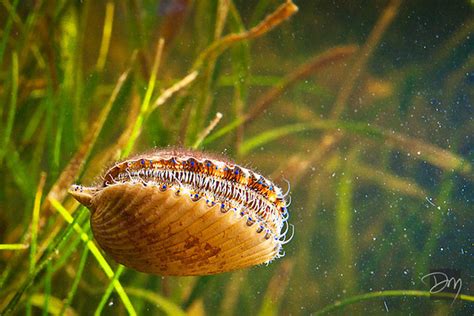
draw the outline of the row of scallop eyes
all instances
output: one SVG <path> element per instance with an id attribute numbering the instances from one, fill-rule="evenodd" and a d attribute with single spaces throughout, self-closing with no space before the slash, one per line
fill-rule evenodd
<path id="1" fill-rule="evenodd" d="M 239 210 L 235 207 L 228 207 L 224 202 L 220 202 L 220 209 L 222 213 L 226 213 L 230 210 L 234 211 L 236 214 Z M 261 224 L 259 224 L 256 233 L 260 233 L 265 230 L 265 239 L 269 239 L 271 235 L 270 229 L 266 228 Z M 239 213 L 240 217 L 243 217 L 247 215 L 248 218 L 246 223 L 249 227 L 253 225 L 257 220 L 252 219 L 248 213 L 241 210 Z M 198 193 L 190 193 L 191 201 L 196 202 L 202 198 Z M 162 184 L 159 189 L 163 192 L 170 188 L 173 188 L 173 185 Z M 214 201 L 206 198 L 206 204 L 208 207 L 212 207 L 218 204 Z M 181 193 L 181 187 L 177 187 L 175 190 L 175 193 L 178 197 Z"/>
<path id="2" fill-rule="evenodd" d="M 127 172 L 127 173 L 122 172 L 115 178 L 119 181 L 135 177 L 141 177 L 134 171 L 130 172 L 132 173 Z M 158 186 L 159 187 L 161 191 L 165 191 L 168 187 L 172 187 L 175 185 L 168 183 L 163 183 Z M 190 195 L 194 202 L 200 199 L 202 197 L 197 193 L 191 193 Z M 287 216 L 287 207 L 285 206 L 280 206 L 279 208 L 283 216 Z M 180 195 L 181 191 L 180 186 L 176 191 L 176 195 Z M 149 185 L 147 183 L 142 181 L 142 185 L 147 186 Z M 148 170 L 143 168 L 139 170 Z M 157 172 L 155 169 L 152 173 Z M 210 203 L 209 199 L 206 203 Z M 212 202 L 212 206 L 216 203 Z M 107 181 L 106 184 L 108 184 Z"/>
<path id="3" fill-rule="evenodd" d="M 278 198 L 282 198 L 283 196 L 280 189 L 276 187 L 268 180 L 264 177 L 260 175 L 256 174 L 245 168 L 235 165 L 233 168 L 233 174 L 237 176 L 242 173 L 244 177 L 248 179 L 255 179 L 257 184 L 262 186 L 272 192 L 276 193 Z M 208 160 L 201 162 L 193 158 L 189 158 L 186 160 L 180 160 L 183 166 L 189 165 L 193 169 L 197 164 L 201 164 L 211 169 L 219 170 L 219 165 L 223 165 L 223 171 L 227 172 L 231 170 L 225 163 L 218 161 L 214 163 Z M 147 160 L 143 158 L 136 161 L 127 161 L 122 163 L 118 166 L 115 167 L 119 167 L 125 163 L 126 169 L 134 164 L 132 163 L 138 163 L 142 166 L 147 167 L 146 165 L 147 161 L 152 166 L 156 160 Z M 164 165 L 170 164 L 173 165 L 178 165 L 179 163 L 176 158 L 173 157 L 168 160 L 158 160 Z"/>

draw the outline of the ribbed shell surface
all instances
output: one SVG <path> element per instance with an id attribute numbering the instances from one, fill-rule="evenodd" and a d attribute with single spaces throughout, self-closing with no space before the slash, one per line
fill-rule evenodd
<path id="1" fill-rule="evenodd" d="M 223 212 L 217 203 L 211 206 L 203 199 L 194 202 L 190 197 L 177 194 L 172 190 L 161 191 L 158 186 L 144 186 L 139 183 L 118 183 L 103 188 L 92 198 L 90 208 L 92 210 L 91 223 L 95 238 L 108 255 L 118 262 L 142 272 L 164 275 L 199 275 L 212 274 L 239 269 L 270 261 L 278 254 L 278 242 L 273 238 L 266 238 L 253 227 L 248 226 L 247 219 L 232 211 Z"/>

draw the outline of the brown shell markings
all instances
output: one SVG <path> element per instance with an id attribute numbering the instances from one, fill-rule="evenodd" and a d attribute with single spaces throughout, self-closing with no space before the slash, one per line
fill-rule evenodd
<path id="1" fill-rule="evenodd" d="M 70 192 L 76 199 L 91 210 L 91 225 L 96 241 L 107 254 L 119 263 L 142 272 L 164 275 L 204 275 L 230 271 L 268 262 L 282 255 L 282 246 L 285 242 L 288 212 L 285 199 L 280 189 L 267 179 L 249 170 L 222 159 L 209 156 L 203 153 L 184 150 L 162 151 L 137 156 L 116 164 L 105 173 L 103 185 L 95 187 L 72 186 Z"/>

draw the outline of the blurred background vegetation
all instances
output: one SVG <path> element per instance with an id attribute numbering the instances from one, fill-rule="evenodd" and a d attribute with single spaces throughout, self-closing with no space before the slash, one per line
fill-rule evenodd
<path id="1" fill-rule="evenodd" d="M 474 25 L 472 1 L 297 1 L 298 13 L 292 3 L 280 0 L 240 1 L 139 0 L 93 1 L 0 0 L 0 313 L 22 314 L 134 314 L 296 314 L 350 314 L 387 313 L 420 315 L 473 314 L 473 164 Z M 287 179 L 291 184 L 290 223 L 294 224 L 294 239 L 285 247 L 286 256 L 266 266 L 214 276 L 180 278 L 152 276 L 119 267 L 96 248 L 88 224 L 88 212 L 67 196 L 67 189 L 72 182 L 95 183 L 98 174 L 117 159 L 143 150 L 170 145 L 183 146 L 224 153 L 238 162 L 268 175 L 285 189 Z M 429 299 L 429 287 L 420 280 L 432 268 L 449 268 L 461 270 L 462 293 L 451 306 L 452 296 L 444 300 Z"/>

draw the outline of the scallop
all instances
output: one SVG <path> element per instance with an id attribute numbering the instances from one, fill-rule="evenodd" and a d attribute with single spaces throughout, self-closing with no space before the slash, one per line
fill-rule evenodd
<path id="1" fill-rule="evenodd" d="M 91 211 L 91 226 L 96 241 L 105 252 L 118 263 L 142 272 L 161 275 L 205 275 L 225 272 L 269 262 L 283 254 L 282 245 L 285 241 L 288 214 L 285 198 L 280 188 L 264 177 L 246 168 L 237 165 L 225 159 L 200 152 L 184 150 L 158 150 L 119 162 L 106 172 L 100 185 L 93 187 L 73 185 L 69 192 Z"/>

